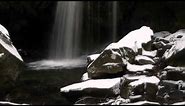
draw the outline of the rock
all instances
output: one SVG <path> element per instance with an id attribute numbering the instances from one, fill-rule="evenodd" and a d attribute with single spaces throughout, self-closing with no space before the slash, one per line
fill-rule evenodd
<path id="1" fill-rule="evenodd" d="M 142 44 L 145 43 L 149 43 L 147 42 L 151 41 L 151 36 L 153 35 L 153 31 L 148 27 L 147 26 L 143 26 L 139 29 L 137 29 L 135 30 L 130 32 L 120 40 L 116 43 L 112 43 L 114 44 L 108 46 L 108 47 L 105 48 L 108 49 L 112 49 L 125 47 L 130 48 L 134 51 L 137 52 L 137 48 L 138 49 L 142 48 Z"/>
<path id="2" fill-rule="evenodd" d="M 134 76 L 127 75 L 123 76 L 123 78 L 121 82 L 123 83 L 121 89 L 121 95 L 123 98 L 127 98 L 131 99 L 129 97 L 138 95 L 142 95 L 143 98 L 145 98 L 145 100 L 155 100 L 156 95 L 158 88 L 158 84 L 160 81 L 157 77 L 153 76 L 149 76 L 149 77 L 144 75 L 138 76 Z M 141 97 L 140 99 L 142 99 Z"/>
<path id="3" fill-rule="evenodd" d="M 140 65 L 149 64 L 154 64 L 156 62 L 152 61 L 154 60 L 146 56 L 140 55 L 139 55 L 135 57 L 135 59 Z"/>
<path id="4" fill-rule="evenodd" d="M 110 79 L 99 79 L 93 80 L 93 79 L 78 83 L 73 84 L 62 88 L 60 90 L 61 94 L 65 96 L 65 97 L 69 97 L 69 98 L 73 97 L 74 98 L 78 98 L 84 96 L 102 97 L 110 96 L 111 97 L 118 96 L 116 95 L 120 94 L 120 78 L 114 78 Z"/>
<path id="5" fill-rule="evenodd" d="M 176 67 L 168 66 L 165 68 L 164 69 L 166 72 L 166 79 L 169 80 L 175 80 L 176 81 L 181 80 L 185 81 L 185 67 Z"/>
<path id="6" fill-rule="evenodd" d="M 116 74 L 123 71 L 123 67 L 125 64 L 124 59 L 122 59 L 121 54 L 114 50 L 104 50 L 97 59 L 93 61 L 93 62 L 88 65 L 87 70 L 89 78 L 100 78 L 107 75 Z"/>
<path id="7" fill-rule="evenodd" d="M 184 101 L 185 93 L 185 82 L 181 81 L 182 80 L 177 81 L 169 80 L 162 80 L 160 83 L 158 88 L 160 89 L 158 91 L 157 94 L 158 101 L 159 101 L 169 104 L 175 103 L 176 102 L 180 102 Z"/>
<path id="8" fill-rule="evenodd" d="M 165 44 L 170 43 L 168 39 L 164 38 L 160 38 L 162 37 L 158 38 L 158 37 L 154 39 L 153 43 L 156 42 L 163 42 Z"/>
<path id="9" fill-rule="evenodd" d="M 1 68 L 0 73 L 1 73 L 0 76 L 0 98 L 3 98 L 6 94 L 6 93 L 10 91 L 14 85 L 19 73 L 20 73 L 24 65 L 23 62 L 23 60 L 19 54 L 17 50 L 13 45 L 13 44 L 10 39 L 8 31 L 1 25 L 0 26 L 0 70 Z"/>
<path id="10" fill-rule="evenodd" d="M 169 42 L 173 42 L 178 40 L 184 36 L 184 34 L 183 34 L 185 31 L 185 29 L 181 29 L 175 32 L 176 33 L 170 34 L 170 35 L 165 37 L 165 40 L 166 38 Z"/>
<path id="11" fill-rule="evenodd" d="M 94 54 L 87 56 L 87 64 L 89 64 L 97 58 L 100 54 Z"/>
<path id="12" fill-rule="evenodd" d="M 131 102 L 133 103 L 134 102 L 143 101 L 144 100 L 143 95 L 132 95 L 134 96 L 129 96 Z"/>
<path id="13" fill-rule="evenodd" d="M 166 80 L 167 78 L 167 71 L 161 70 L 163 71 L 159 72 L 158 78 L 159 76 L 160 80 Z"/>
<path id="14" fill-rule="evenodd" d="M 147 56 L 153 58 L 157 55 L 157 50 L 150 51 L 142 50 L 142 54 L 143 56 Z"/>
<path id="15" fill-rule="evenodd" d="M 152 41 L 153 40 L 149 41 L 146 43 L 142 43 L 142 47 L 143 49 L 148 51 L 152 51 Z"/>
<path id="16" fill-rule="evenodd" d="M 85 81 L 91 79 L 88 77 L 88 73 L 87 72 L 83 74 L 81 80 L 81 81 Z"/>
<path id="17" fill-rule="evenodd" d="M 10 52 L 11 54 L 12 55 L 19 59 L 21 61 L 23 61 L 22 57 L 20 56 L 17 50 L 14 46 L 10 39 L 8 31 L 7 32 L 6 28 L 4 28 L 1 24 L 0 27 L 0 43 L 3 48 L 7 50 L 7 52 Z"/>
<path id="18" fill-rule="evenodd" d="M 162 32 L 157 32 L 152 35 L 152 37 L 157 38 L 164 38 L 171 34 L 170 32 L 166 31 L 160 31 Z"/>
<path id="19" fill-rule="evenodd" d="M 128 63 L 127 62 L 127 66 L 126 67 L 129 72 L 138 72 L 151 71 L 154 69 L 154 65 L 149 64 L 145 65 L 136 65 Z"/>
<path id="20" fill-rule="evenodd" d="M 130 100 L 129 99 L 125 99 L 119 96 L 118 97 L 111 99 L 107 99 L 107 101 L 103 103 L 98 104 L 101 105 L 120 105 L 126 103 L 126 104 L 130 102 Z"/>
<path id="21" fill-rule="evenodd" d="M 162 41 L 158 41 L 160 42 L 154 42 L 153 44 L 155 48 L 160 49 L 158 48 L 162 48 L 167 45 Z"/>
<path id="22" fill-rule="evenodd" d="M 185 48 L 184 44 L 185 46 L 185 30 L 180 30 L 174 33 L 169 36 L 165 38 L 167 39 L 172 43 L 173 43 L 172 47 L 168 50 L 166 50 L 163 56 L 163 57 L 167 62 L 169 65 L 176 66 L 184 66 L 185 64 L 185 62 L 183 58 L 181 57 L 184 57 L 185 51 L 184 47 Z"/>
<path id="23" fill-rule="evenodd" d="M 117 42 L 117 46 L 120 47 L 124 47 L 133 48 L 135 47 L 139 49 L 142 48 L 142 44 L 151 41 L 151 35 L 153 35 L 153 32 L 149 27 L 145 26 L 140 27 L 142 28 L 132 31 L 129 33 L 127 35 Z"/>
<path id="24" fill-rule="evenodd" d="M 126 104 L 130 102 L 130 100 L 129 99 L 125 99 L 119 96 L 116 98 L 116 100 L 110 105 L 117 105 Z"/>
<path id="25" fill-rule="evenodd" d="M 124 69 L 123 67 L 125 66 L 127 61 L 131 63 L 133 62 L 136 55 L 137 54 L 142 52 L 142 44 L 151 41 L 151 35 L 153 35 L 153 31 L 148 27 L 146 26 L 144 26 L 139 29 L 132 31 L 129 33 L 124 37 L 122 39 L 115 43 L 113 43 L 107 46 L 94 61 L 89 64 L 87 68 L 89 78 L 99 78 L 107 74 L 113 74 L 118 73 L 123 71 Z"/>
<path id="26" fill-rule="evenodd" d="M 183 102 L 179 102 L 171 104 L 172 105 L 185 105 L 185 104 L 184 100 Z"/>

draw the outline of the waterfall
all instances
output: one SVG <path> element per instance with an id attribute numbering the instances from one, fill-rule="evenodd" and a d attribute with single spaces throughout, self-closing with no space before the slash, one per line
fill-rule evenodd
<path id="1" fill-rule="evenodd" d="M 71 59 L 76 58 L 80 53 L 80 39 L 81 27 L 82 21 L 81 23 L 82 17 L 82 2 L 78 1 L 58 1 L 57 4 L 54 26 L 53 27 L 52 35 L 50 45 L 49 58 L 54 60 Z"/>
<path id="2" fill-rule="evenodd" d="M 117 31 L 117 1 L 113 1 L 112 6 L 112 14 L 113 12 L 112 17 L 113 15 L 112 19 L 113 25 L 112 28 L 113 26 L 112 38 L 114 43 L 116 41 Z"/>

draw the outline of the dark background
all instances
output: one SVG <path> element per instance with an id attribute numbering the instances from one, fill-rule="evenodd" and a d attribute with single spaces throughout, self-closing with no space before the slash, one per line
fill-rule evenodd
<path id="1" fill-rule="evenodd" d="M 57 1 L 0 1 L 0 23 L 8 30 L 14 45 L 17 49 L 21 49 L 23 51 L 19 51 L 21 55 L 25 61 L 30 61 L 42 59 L 47 58 L 49 46 L 49 41 L 52 30 L 52 26 L 54 21 L 56 5 Z M 185 1 L 132 1 L 117 1 L 118 5 L 117 10 L 118 11 L 117 18 L 117 41 L 129 32 L 138 28 L 144 25 L 149 26 L 155 32 L 162 31 L 166 30 L 172 33 L 176 31 L 185 27 Z M 96 53 L 101 47 L 104 48 L 107 44 L 112 42 L 112 1 L 83 1 L 83 20 L 82 37 L 81 44 L 82 54 L 88 53 L 89 54 Z"/>

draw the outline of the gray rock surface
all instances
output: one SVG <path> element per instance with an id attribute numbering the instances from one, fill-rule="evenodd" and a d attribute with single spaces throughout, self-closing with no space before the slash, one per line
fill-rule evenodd
<path id="1" fill-rule="evenodd" d="M 2 97 L 6 95 L 6 93 L 10 91 L 15 84 L 15 82 L 18 76 L 22 69 L 23 69 L 24 65 L 23 61 L 17 50 L 13 45 L 13 44 L 10 39 L 8 31 L 1 25 L 0 26 L 0 70 L 1 68 L 0 73 L 1 73 L 0 76 L 0 97 Z"/>

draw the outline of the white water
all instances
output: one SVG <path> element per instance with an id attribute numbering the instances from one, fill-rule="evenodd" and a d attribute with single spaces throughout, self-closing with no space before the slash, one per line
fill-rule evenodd
<path id="1" fill-rule="evenodd" d="M 59 60 L 73 59 L 78 57 L 79 56 L 80 40 L 81 39 L 80 35 L 81 31 L 82 9 L 82 2 L 78 1 L 59 1 L 57 4 L 55 19 L 52 36 L 51 40 L 50 45 L 49 59 L 54 60 L 61 61 Z"/>

